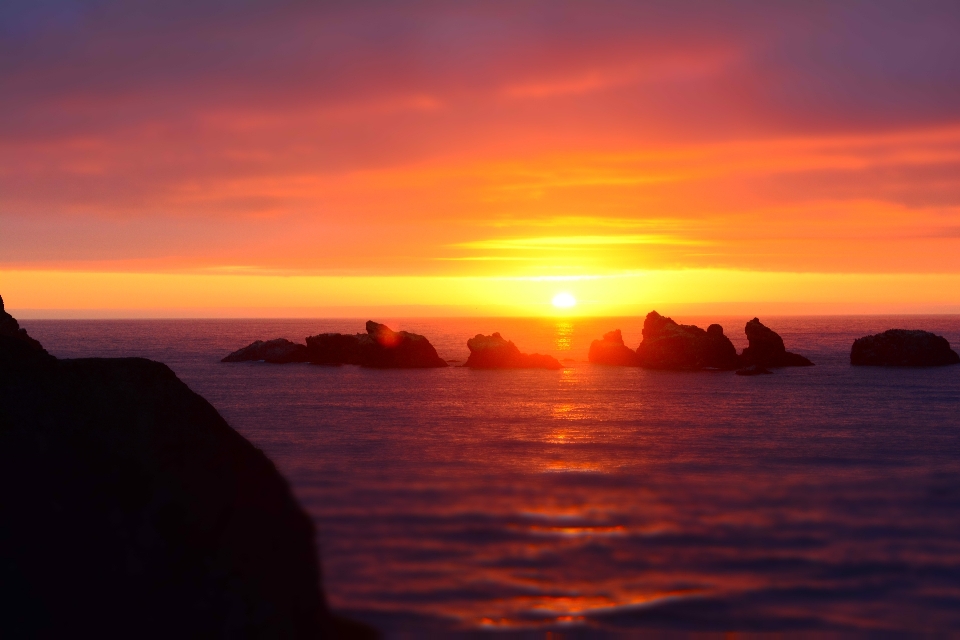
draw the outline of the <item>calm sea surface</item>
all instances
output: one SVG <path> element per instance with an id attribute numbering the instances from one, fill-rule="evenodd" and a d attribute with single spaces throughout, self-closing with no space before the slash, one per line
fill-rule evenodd
<path id="1" fill-rule="evenodd" d="M 585 362 L 590 341 L 617 327 L 632 348 L 639 344 L 643 318 L 551 320 L 515 319 L 378 319 L 427 336 L 446 360 L 465 361 L 468 337 L 497 330 L 527 352 L 551 353 L 565 362 L 563 371 L 386 370 L 254 363 L 220 364 L 220 357 L 256 339 L 303 337 L 325 331 L 362 332 L 363 320 L 25 321 L 21 323 L 57 357 L 142 356 L 165 362 L 193 389 L 207 398 L 237 430 L 272 457 L 318 525 L 326 591 L 333 606 L 399 637 L 489 629 L 541 635 L 546 628 L 574 637 L 613 637 L 641 629 L 773 631 L 825 629 L 866 632 L 960 631 L 960 366 L 910 370 L 849 367 L 849 348 L 856 337 L 894 327 L 931 329 L 960 346 L 960 316 L 762 318 L 794 350 L 819 365 L 750 378 L 715 372 L 682 373 L 596 366 Z M 744 318 L 676 318 L 704 326 L 718 320 L 739 349 L 745 346 Z"/>

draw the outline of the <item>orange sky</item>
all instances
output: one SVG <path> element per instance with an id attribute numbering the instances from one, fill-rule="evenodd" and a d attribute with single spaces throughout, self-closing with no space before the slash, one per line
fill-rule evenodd
<path id="1" fill-rule="evenodd" d="M 306 315 L 414 305 L 410 313 L 544 313 L 558 290 L 576 293 L 579 313 L 644 313 L 654 306 L 706 305 L 738 312 L 960 311 L 960 38 L 960 10 L 952 3 L 700 3 L 566 2 L 234 4 L 172 2 L 139 4 L 50 2 L 6 8 L 0 31 L 0 290 L 9 308 L 30 314 L 115 315 Z"/>

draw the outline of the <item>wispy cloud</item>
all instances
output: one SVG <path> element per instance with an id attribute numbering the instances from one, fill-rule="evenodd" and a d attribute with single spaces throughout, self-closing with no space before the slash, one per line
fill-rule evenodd
<path id="1" fill-rule="evenodd" d="M 518 238 L 505 238 L 481 240 L 458 243 L 452 246 L 473 249 L 487 249 L 518 250 L 616 246 L 631 245 L 696 245 L 705 244 L 705 241 L 695 240 L 660 234 L 624 234 L 620 235 L 595 235 L 549 236 Z"/>

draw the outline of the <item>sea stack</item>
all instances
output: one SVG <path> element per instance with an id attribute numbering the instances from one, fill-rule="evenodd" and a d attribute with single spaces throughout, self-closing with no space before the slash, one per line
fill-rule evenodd
<path id="1" fill-rule="evenodd" d="M 589 363 L 617 366 L 640 366 L 640 358 L 635 351 L 626 346 L 623 340 L 621 330 L 617 329 L 606 333 L 601 340 L 594 340 L 591 344 L 588 355 Z"/>
<path id="2" fill-rule="evenodd" d="M 563 365 L 554 357 L 547 355 L 521 353 L 514 343 L 505 339 L 497 332 L 489 336 L 479 334 L 467 341 L 467 345 L 470 351 L 470 355 L 464 366 L 479 369 L 506 369 L 529 368 L 562 369 Z"/>
<path id="3" fill-rule="evenodd" d="M 284 339 L 275 339 L 267 341 L 258 340 L 244 348 L 234 352 L 223 358 L 222 362 L 260 361 L 277 364 L 282 364 L 298 362 L 309 362 L 307 346 Z"/>
<path id="4" fill-rule="evenodd" d="M 734 346 L 718 324 L 712 324 L 705 330 L 693 325 L 682 325 L 652 310 L 645 319 L 643 330 L 643 340 L 637 350 L 641 367 L 654 369 L 695 370 L 709 369 L 732 370 L 739 366 L 739 359 Z"/>
<path id="5" fill-rule="evenodd" d="M 745 324 L 745 333 L 748 339 L 749 346 L 745 348 L 740 356 L 741 365 L 745 367 L 757 366 L 762 368 L 771 367 L 814 366 L 810 360 L 798 354 L 787 352 L 781 336 L 761 323 L 758 318 L 754 318 Z"/>
<path id="6" fill-rule="evenodd" d="M 939 366 L 960 364 L 960 355 L 951 349 L 948 341 L 941 336 L 922 330 L 891 329 L 882 333 L 859 338 L 854 342 L 851 350 L 850 361 L 852 365 L 912 367 Z"/>
<path id="7" fill-rule="evenodd" d="M 336 365 L 352 364 L 372 368 L 428 368 L 445 367 L 449 364 L 441 359 L 432 345 L 424 336 L 404 331 L 397 332 L 382 324 L 369 320 L 365 326 L 366 334 L 355 334 L 325 333 L 307 337 L 305 345 L 282 339 L 255 342 L 226 356 L 221 362 L 262 361 L 276 363 L 308 362 L 313 364 Z"/>
<path id="8" fill-rule="evenodd" d="M 8 314 L 0 310 L 0 482 L 6 489 L 0 511 L 0 583 L 6 585 L 3 628 L 8 637 L 258 637 L 319 638 L 372 635 L 371 631 L 338 619 L 329 612 L 321 586 L 313 523 L 297 503 L 286 481 L 264 454 L 231 428 L 208 402 L 188 388 L 166 365 L 141 358 L 100 358 L 57 360 L 26 334 Z"/>

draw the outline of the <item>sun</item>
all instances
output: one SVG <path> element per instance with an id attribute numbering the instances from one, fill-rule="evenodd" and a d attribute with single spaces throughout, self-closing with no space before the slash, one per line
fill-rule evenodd
<path id="1" fill-rule="evenodd" d="M 552 302 L 554 307 L 562 309 L 568 309 L 576 305 L 577 301 L 573 295 L 567 292 L 560 292 L 553 297 Z"/>

